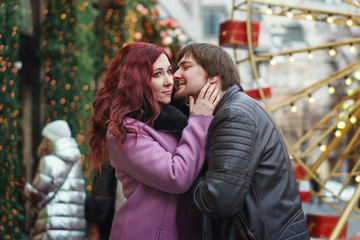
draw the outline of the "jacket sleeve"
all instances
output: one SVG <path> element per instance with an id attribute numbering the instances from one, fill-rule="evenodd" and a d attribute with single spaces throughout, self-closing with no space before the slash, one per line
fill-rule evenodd
<path id="1" fill-rule="evenodd" d="M 40 159 L 38 168 L 35 174 L 34 179 L 31 185 L 27 183 L 24 190 L 26 195 L 30 195 L 29 196 L 31 200 L 35 205 L 39 201 L 45 197 L 52 191 L 55 184 L 57 184 L 57 177 L 62 176 L 66 169 L 66 164 L 62 160 L 57 157 L 53 155 L 48 155 Z"/>
<path id="2" fill-rule="evenodd" d="M 252 119 L 240 112 L 231 111 L 228 109 L 223 109 L 215 118 L 209 129 L 210 136 L 208 150 L 208 169 L 206 173 L 199 177 L 191 189 L 195 203 L 200 210 L 205 214 L 213 218 L 224 218 L 233 215 L 242 208 L 254 175 L 254 169 L 249 162 L 257 160 L 251 158 L 254 146 L 253 140 L 256 133 L 256 127 Z"/>
<path id="3" fill-rule="evenodd" d="M 108 219 L 112 219 L 114 212 L 115 201 L 116 189 L 116 185 L 115 170 L 108 164 L 104 164 L 102 167 L 102 171 L 101 175 L 95 175 L 94 179 L 93 184 L 92 192 L 87 196 L 85 203 L 85 217 L 87 221 L 100 224 L 105 224 Z"/>
<path id="4" fill-rule="evenodd" d="M 140 182 L 153 188 L 169 193 L 180 194 L 188 191 L 191 185 L 198 175 L 203 165 L 205 158 L 205 146 L 208 128 L 214 116 L 198 114 L 191 114 L 189 118 L 188 124 L 184 129 L 179 143 L 174 153 L 168 151 L 150 134 L 140 128 L 137 128 L 138 134 L 129 133 L 126 137 L 124 144 L 127 153 L 123 153 L 118 147 L 116 138 L 112 135 L 108 133 L 108 138 L 109 152 L 112 166 L 119 171 L 124 171 Z"/>

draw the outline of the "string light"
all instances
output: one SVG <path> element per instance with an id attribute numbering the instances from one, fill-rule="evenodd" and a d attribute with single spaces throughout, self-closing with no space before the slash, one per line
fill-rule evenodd
<path id="1" fill-rule="evenodd" d="M 21 68 L 21 62 L 18 56 L 19 51 L 18 47 L 20 43 L 19 33 L 17 23 L 22 20 L 17 17 L 22 16 L 21 12 L 25 9 L 20 6 L 18 2 L 13 0 L 7 0 L 0 3 L 1 12 L 6 11 L 11 13 L 5 21 L 1 22 L 2 28 L 0 35 L 0 69 L 1 81 L 0 92 L 1 96 L 0 111 L 0 123 L 3 127 L 0 129 L 0 133 L 4 138 L 0 145 L 0 158 L 2 161 L 0 173 L 4 176 L 1 181 L 1 188 L 3 196 L 1 199 L 1 217 L 0 232 L 3 239 L 21 239 L 21 234 L 18 225 L 22 218 L 17 209 L 21 209 L 21 204 L 18 197 L 18 190 L 14 182 L 21 182 L 21 173 L 15 170 L 16 167 L 21 165 L 21 147 L 19 151 L 19 144 L 22 140 L 21 131 L 21 101 L 18 96 L 19 94 L 19 77 L 18 72 Z M 4 36 L 9 36 L 2 41 Z"/>
<path id="2" fill-rule="evenodd" d="M 350 52 L 355 53 L 356 52 L 356 48 L 354 46 L 352 42 L 351 44 L 350 42 L 349 47 Z"/>
<path id="3" fill-rule="evenodd" d="M 333 86 L 330 84 L 328 84 L 328 91 L 330 94 L 334 94 L 335 93 L 335 89 L 334 86 Z"/>
<path id="4" fill-rule="evenodd" d="M 315 98 L 310 94 L 308 95 L 308 99 L 310 103 L 314 103 L 315 102 Z"/>
<path id="5" fill-rule="evenodd" d="M 351 77 L 345 76 L 345 84 L 347 85 L 351 85 L 352 83 L 352 81 Z"/>
<path id="6" fill-rule="evenodd" d="M 334 133 L 335 136 L 337 137 L 341 137 L 342 135 L 342 134 L 341 130 L 337 129 Z"/>
<path id="7" fill-rule="evenodd" d="M 357 118 L 355 116 L 351 116 L 350 119 L 349 119 L 352 124 L 353 124 L 357 122 Z"/>
<path id="8" fill-rule="evenodd" d="M 276 60 L 272 57 L 270 59 L 270 64 L 274 66 L 275 65 L 277 64 Z"/>
<path id="9" fill-rule="evenodd" d="M 353 77 L 357 79 L 358 80 L 360 80 L 360 70 L 357 70 L 357 71 L 353 73 Z"/>
<path id="10" fill-rule="evenodd" d="M 291 63 L 295 62 L 295 59 L 291 53 L 290 53 L 288 57 L 288 61 Z"/>
<path id="11" fill-rule="evenodd" d="M 355 181 L 359 183 L 360 181 L 360 175 L 358 175 L 355 177 Z"/>
<path id="12" fill-rule="evenodd" d="M 348 26 L 352 26 L 353 24 L 353 19 L 352 21 L 351 16 L 349 16 L 348 21 L 347 19 L 346 23 Z"/>
<path id="13" fill-rule="evenodd" d="M 338 122 L 337 127 L 337 128 L 342 130 L 343 129 L 346 127 L 346 122 L 343 120 L 342 120 Z"/>
<path id="14" fill-rule="evenodd" d="M 334 22 L 334 18 L 333 20 L 332 15 L 329 15 L 327 18 L 327 22 L 329 23 L 333 23 Z"/>
<path id="15" fill-rule="evenodd" d="M 314 56 L 311 50 L 309 50 L 308 53 L 308 59 L 310 60 L 314 59 Z"/>
<path id="16" fill-rule="evenodd" d="M 325 152 L 326 148 L 327 147 L 323 144 L 319 143 L 318 146 L 319 144 L 319 148 L 321 152 Z"/>
<path id="17" fill-rule="evenodd" d="M 298 110 L 296 105 L 293 104 L 295 103 L 291 103 L 291 111 L 294 113 L 298 111 L 296 110 Z"/>
<path id="18" fill-rule="evenodd" d="M 306 16 L 306 19 L 311 21 L 311 19 L 312 21 L 314 17 L 313 16 L 310 11 L 309 12 Z"/>
<path id="19" fill-rule="evenodd" d="M 273 13 L 271 5 L 270 4 L 266 10 L 266 14 L 268 15 L 271 15 Z"/>
<path id="20" fill-rule="evenodd" d="M 336 54 L 335 48 L 334 50 L 331 46 L 329 50 L 329 55 L 331 56 L 335 56 Z"/>
<path id="21" fill-rule="evenodd" d="M 347 95 L 350 96 L 352 96 L 354 94 L 354 90 L 352 89 L 348 89 L 347 91 Z"/>
<path id="22" fill-rule="evenodd" d="M 294 15 L 291 9 L 292 8 L 290 8 L 287 13 L 287 15 L 286 13 L 287 17 L 292 18 L 294 17 Z"/>

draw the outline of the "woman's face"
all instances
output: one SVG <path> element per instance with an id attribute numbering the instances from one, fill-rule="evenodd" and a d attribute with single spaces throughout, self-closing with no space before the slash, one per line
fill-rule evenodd
<path id="1" fill-rule="evenodd" d="M 170 103 L 171 99 L 171 95 L 173 90 L 174 80 L 173 82 L 172 70 L 171 65 L 166 55 L 165 54 L 161 54 L 158 59 L 154 62 L 153 67 L 153 75 L 151 78 L 151 84 L 152 90 L 157 101 L 163 103 L 167 104 Z"/>

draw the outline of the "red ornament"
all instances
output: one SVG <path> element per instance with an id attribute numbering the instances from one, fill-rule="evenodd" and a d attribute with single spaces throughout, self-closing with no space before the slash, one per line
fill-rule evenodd
<path id="1" fill-rule="evenodd" d="M 307 224 L 310 236 L 316 238 L 329 238 L 329 237 L 337 223 L 340 217 L 336 215 L 322 214 L 307 214 L 306 216 Z M 347 221 L 338 237 L 338 239 L 346 239 Z"/>
<path id="2" fill-rule="evenodd" d="M 299 191 L 301 202 L 311 203 L 309 202 L 311 202 L 310 181 L 306 180 L 299 180 L 301 181 L 297 181 Z"/>
<path id="3" fill-rule="evenodd" d="M 305 178 L 306 173 L 305 169 L 299 164 L 296 162 L 292 161 L 292 165 L 295 176 L 296 181 L 297 180 L 301 180 L 304 176 Z"/>
<path id="4" fill-rule="evenodd" d="M 229 20 L 220 24 L 219 43 L 219 45 L 223 47 L 240 48 L 244 49 L 248 48 L 247 36 L 246 29 L 246 22 L 242 21 L 239 21 Z M 259 30 L 260 26 L 259 27 L 259 22 L 253 22 L 251 23 L 252 29 L 252 41 L 253 47 L 257 47 L 258 45 Z"/>
<path id="5" fill-rule="evenodd" d="M 258 89 L 252 89 L 245 91 L 246 94 L 252 98 L 257 99 L 255 100 L 260 100 L 261 98 L 260 93 Z M 269 98 L 273 95 L 271 95 L 271 91 L 270 87 L 264 87 L 266 88 L 262 88 L 263 92 L 265 96 L 265 98 Z"/>

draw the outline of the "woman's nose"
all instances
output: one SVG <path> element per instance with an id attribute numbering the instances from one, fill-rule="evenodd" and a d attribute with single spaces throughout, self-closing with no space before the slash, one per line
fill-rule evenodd
<path id="1" fill-rule="evenodd" d="M 166 76 L 165 85 L 173 85 L 174 83 L 173 75 L 168 75 Z"/>

